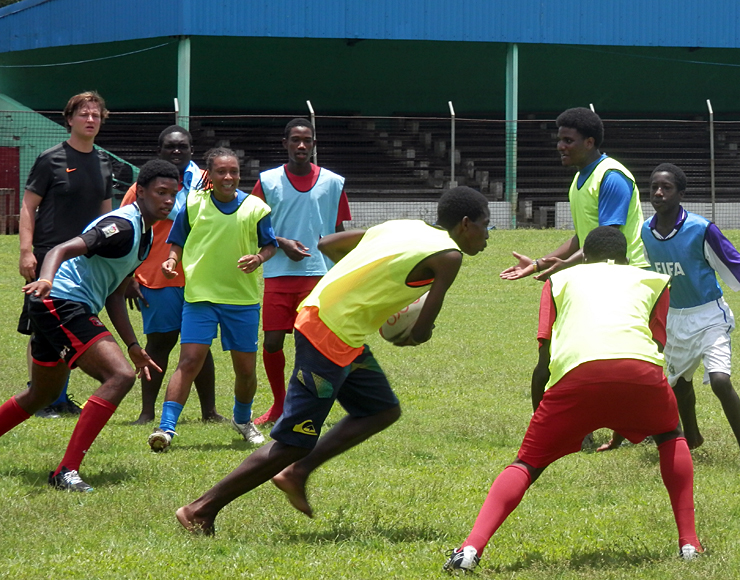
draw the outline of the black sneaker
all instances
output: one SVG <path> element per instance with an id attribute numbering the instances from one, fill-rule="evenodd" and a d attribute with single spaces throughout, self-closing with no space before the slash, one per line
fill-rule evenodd
<path id="1" fill-rule="evenodd" d="M 453 550 L 449 553 L 449 557 L 443 568 L 444 571 L 453 572 L 460 570 L 464 572 L 471 572 L 475 569 L 479 562 L 476 549 L 472 546 L 466 546 L 466 547 Z"/>
<path id="2" fill-rule="evenodd" d="M 58 412 L 64 414 L 76 416 L 80 415 L 82 411 L 82 407 L 78 402 L 73 399 L 71 394 L 67 394 L 67 400 L 59 405 Z"/>
<path id="3" fill-rule="evenodd" d="M 70 470 L 65 467 L 62 467 L 61 471 L 55 476 L 53 471 L 49 473 L 48 484 L 57 489 L 68 491 L 81 492 L 88 492 L 93 491 L 94 488 L 83 481 L 80 477 L 78 471 L 74 470 Z"/>
<path id="4" fill-rule="evenodd" d="M 37 417 L 45 419 L 56 419 L 60 418 L 60 414 L 55 410 L 57 408 L 54 406 L 49 406 L 45 408 L 38 411 L 33 414 Z"/>

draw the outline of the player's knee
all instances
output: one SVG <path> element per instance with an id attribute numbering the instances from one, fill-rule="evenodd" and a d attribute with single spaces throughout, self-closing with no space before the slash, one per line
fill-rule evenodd
<path id="1" fill-rule="evenodd" d="M 285 334 L 278 332 L 266 332 L 264 337 L 263 344 L 263 348 L 266 352 L 271 353 L 279 352 L 284 346 L 284 342 Z"/>
<path id="2" fill-rule="evenodd" d="M 710 373 L 710 381 L 711 387 L 715 395 L 720 398 L 730 396 L 735 392 L 730 379 L 730 376 L 724 373 Z"/>
<path id="3" fill-rule="evenodd" d="M 387 426 L 388 426 L 396 422 L 401 416 L 401 409 L 400 405 L 395 405 L 397 406 L 391 408 L 387 410 L 383 413 L 383 417 L 386 422 Z"/>

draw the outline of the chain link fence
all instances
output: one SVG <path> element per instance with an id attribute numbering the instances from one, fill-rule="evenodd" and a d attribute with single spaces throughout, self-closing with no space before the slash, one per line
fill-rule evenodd
<path id="1" fill-rule="evenodd" d="M 474 187 L 488 197 L 495 228 L 544 227 L 572 228 L 566 195 L 574 170 L 562 167 L 556 149 L 555 115 L 517 121 L 516 132 L 510 131 L 507 144 L 506 121 L 485 119 L 455 119 L 455 152 L 451 151 L 452 123 L 450 118 L 319 116 L 315 118 L 318 164 L 344 176 L 353 216 L 351 227 L 365 227 L 390 219 L 402 217 L 435 221 L 437 197 L 452 183 Z M 688 176 L 687 205 L 725 228 L 740 228 L 740 168 L 738 161 L 740 121 L 714 122 L 716 206 L 712 204 L 709 124 L 706 120 L 604 119 L 605 137 L 601 150 L 622 162 L 635 175 L 647 217 L 651 212 L 648 197 L 650 172 L 660 162 L 672 162 L 682 167 Z M 287 155 L 281 144 L 285 124 L 295 116 L 266 115 L 214 116 L 193 116 L 188 119 L 195 146 L 194 160 L 201 165 L 205 151 L 214 146 L 229 146 L 240 157 L 242 173 L 241 189 L 250 191 L 261 171 L 286 163 Z M 23 185 L 36 155 L 68 137 L 60 113 L 6 112 L 0 112 L 0 189 L 15 189 L 15 214 L 21 200 Z M 113 158 L 116 178 L 116 194 L 119 199 L 136 176 L 138 167 L 156 155 L 158 135 L 163 128 L 176 122 L 173 113 L 115 113 L 105 122 L 95 143 Z M 514 151 L 517 171 L 506 173 L 506 158 Z M 0 196 L 0 213 L 12 211 L 7 201 L 11 196 Z M 13 216 L 8 218 L 6 230 L 13 230 Z"/>

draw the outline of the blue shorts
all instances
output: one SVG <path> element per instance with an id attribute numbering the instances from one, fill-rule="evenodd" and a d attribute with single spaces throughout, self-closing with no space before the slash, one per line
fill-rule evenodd
<path id="1" fill-rule="evenodd" d="M 348 366 L 342 367 L 329 360 L 314 347 L 297 329 L 295 333 L 295 367 L 288 386 L 283 413 L 271 431 L 271 437 L 283 444 L 312 449 L 316 444 L 324 422 L 336 399 L 351 417 L 365 417 L 374 415 L 400 405 L 383 371 L 366 344 L 362 353 Z"/>
<path id="2" fill-rule="evenodd" d="M 185 344 L 193 343 L 211 345 L 212 341 L 217 337 L 219 325 L 221 330 L 221 343 L 224 351 L 257 352 L 260 309 L 259 304 L 253 305 L 228 305 L 205 302 L 190 303 L 185 301 L 183 309 L 180 343 Z"/>
<path id="3" fill-rule="evenodd" d="M 140 285 L 141 294 L 149 304 L 148 308 L 140 299 L 139 301 L 143 322 L 143 330 L 145 335 L 156 333 L 164 333 L 181 330 L 181 326 L 184 301 L 184 287 L 169 287 L 153 289 Z"/>

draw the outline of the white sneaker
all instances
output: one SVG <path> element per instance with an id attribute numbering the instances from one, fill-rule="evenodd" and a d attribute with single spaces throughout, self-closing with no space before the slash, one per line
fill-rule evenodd
<path id="1" fill-rule="evenodd" d="M 265 438 L 264 437 L 251 420 L 247 423 L 239 424 L 232 418 L 231 425 L 237 432 L 241 434 L 245 441 L 251 444 L 261 444 L 265 442 Z"/>
<path id="2" fill-rule="evenodd" d="M 174 432 L 166 432 L 159 428 L 155 428 L 154 432 L 149 436 L 147 442 L 153 452 L 164 452 L 170 447 Z"/>
<path id="3" fill-rule="evenodd" d="M 700 556 L 704 552 L 703 548 L 697 548 L 690 544 L 684 544 L 680 549 L 680 556 L 682 559 L 687 561 L 692 560 Z"/>

